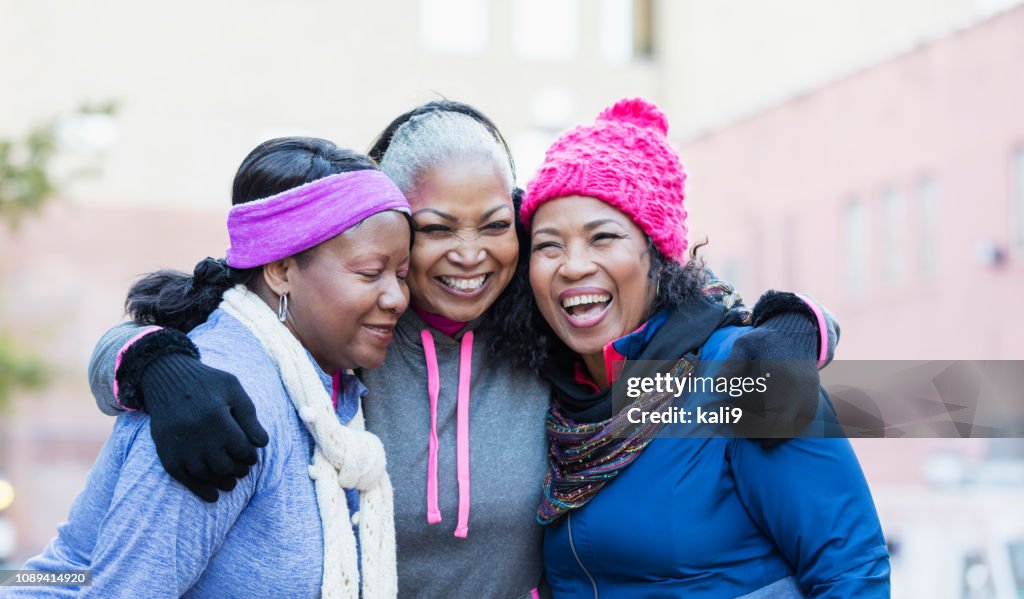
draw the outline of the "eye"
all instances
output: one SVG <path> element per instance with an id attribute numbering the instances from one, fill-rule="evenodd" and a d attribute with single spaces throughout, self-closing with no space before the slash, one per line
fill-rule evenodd
<path id="1" fill-rule="evenodd" d="M 359 271 L 357 274 L 370 280 L 376 280 L 380 278 L 383 272 L 380 271 Z"/>
<path id="2" fill-rule="evenodd" d="M 486 224 L 482 227 L 483 231 L 489 233 L 503 232 L 511 227 L 511 223 L 507 221 L 497 221 Z"/>
<path id="3" fill-rule="evenodd" d="M 428 224 L 430 225 L 418 226 L 414 229 L 418 232 L 428 234 L 446 234 L 451 232 L 450 228 L 444 225 L 436 224 Z"/>
<path id="4" fill-rule="evenodd" d="M 559 244 L 551 241 L 542 242 L 535 244 L 531 247 L 531 252 L 535 252 L 552 249 L 556 249 L 560 248 Z"/>
<path id="5" fill-rule="evenodd" d="M 593 236 L 591 242 L 608 241 L 617 239 L 621 239 L 624 237 L 618 234 L 607 232 L 599 232 Z"/>

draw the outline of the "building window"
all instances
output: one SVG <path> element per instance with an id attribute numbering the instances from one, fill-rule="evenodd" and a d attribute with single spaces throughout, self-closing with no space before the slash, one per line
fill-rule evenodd
<path id="1" fill-rule="evenodd" d="M 938 185 L 933 177 L 927 175 L 918 182 L 916 192 L 919 235 L 919 263 L 922 274 L 927 278 L 934 278 L 938 271 L 940 246 L 939 239 L 939 204 Z"/>
<path id="2" fill-rule="evenodd" d="M 881 248 L 882 271 L 885 283 L 891 286 L 897 285 L 902 282 L 904 275 L 906 246 L 904 237 L 906 228 L 906 210 L 904 198 L 900 193 L 893 189 L 884 191 L 882 200 L 883 222 L 883 244 Z"/>
<path id="3" fill-rule="evenodd" d="M 576 57 L 578 48 L 579 16 L 578 0 L 517 0 L 511 4 L 513 15 L 513 47 L 519 56 L 526 59 L 552 61 L 569 61 Z"/>
<path id="4" fill-rule="evenodd" d="M 869 238 L 869 217 L 866 204 L 860 198 L 854 198 L 848 202 L 844 210 L 843 218 L 844 244 L 844 265 L 845 287 L 848 296 L 854 299 L 859 299 L 864 297 L 867 291 Z"/>
<path id="5" fill-rule="evenodd" d="M 635 60 L 651 59 L 654 53 L 654 41 L 653 0 L 600 0 L 600 40 L 604 57 L 610 65 L 623 65 Z"/>
<path id="6" fill-rule="evenodd" d="M 489 33 L 488 0 L 419 0 L 419 27 L 421 43 L 426 48 L 435 52 L 462 55 L 473 55 L 481 53 L 486 49 Z"/>
<path id="7" fill-rule="evenodd" d="M 1012 168 L 1013 172 L 1012 193 L 1014 197 L 1016 228 L 1015 235 L 1017 248 L 1024 253 L 1024 145 L 1016 150 L 1014 155 Z"/>

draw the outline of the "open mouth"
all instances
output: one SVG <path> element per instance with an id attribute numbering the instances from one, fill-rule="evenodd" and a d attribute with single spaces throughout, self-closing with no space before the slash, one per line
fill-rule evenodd
<path id="1" fill-rule="evenodd" d="M 442 286 L 459 294 L 474 294 L 483 288 L 491 277 L 491 273 L 471 277 L 463 277 L 441 276 L 434 277 Z"/>
<path id="2" fill-rule="evenodd" d="M 363 324 L 362 326 L 373 335 L 384 341 L 390 341 L 392 337 L 393 325 L 385 325 Z"/>
<path id="3" fill-rule="evenodd" d="M 562 309 L 573 319 L 577 321 L 584 322 L 593 320 L 604 314 L 611 302 L 611 295 L 606 293 L 578 295 L 564 298 L 561 302 Z"/>

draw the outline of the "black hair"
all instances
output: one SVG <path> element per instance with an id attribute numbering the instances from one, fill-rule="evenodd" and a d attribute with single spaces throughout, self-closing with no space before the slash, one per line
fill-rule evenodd
<path id="1" fill-rule="evenodd" d="M 553 352 L 569 350 L 552 330 L 537 308 L 529 281 L 529 243 L 522 243 L 519 264 L 513 279 L 506 291 L 492 309 L 494 332 L 489 345 L 493 352 L 517 364 L 541 372 Z M 706 241 L 696 245 L 689 251 L 689 259 L 684 265 L 668 258 L 648 239 L 648 254 L 650 258 L 649 281 L 656 286 L 656 293 L 648 313 L 652 315 L 664 309 L 678 307 L 701 293 L 707 279 L 703 258 L 698 258 L 698 250 L 706 245 Z"/>
<path id="2" fill-rule="evenodd" d="M 239 283 L 251 286 L 262 271 L 262 267 L 235 269 L 227 266 L 224 261 L 208 258 L 198 263 L 192 275 L 172 270 L 162 270 L 143 276 L 129 291 L 125 305 L 126 310 L 137 324 L 153 324 L 186 332 L 205 321 L 219 304 L 225 291 Z M 334 174 L 363 170 L 377 170 L 376 164 L 367 157 L 357 152 L 341 148 L 327 140 L 305 137 L 286 137 L 268 140 L 251 151 L 242 162 L 234 178 L 232 189 L 232 204 L 237 205 L 268 197 Z M 308 250 L 296 256 L 300 264 L 310 256 Z"/>

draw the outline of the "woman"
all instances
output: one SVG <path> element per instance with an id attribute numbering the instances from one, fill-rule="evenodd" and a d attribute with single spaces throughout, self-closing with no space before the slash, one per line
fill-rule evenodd
<path id="1" fill-rule="evenodd" d="M 368 428 L 383 439 L 395 491 L 400 596 L 529 596 L 542 580 L 542 529 L 532 522 L 546 465 L 547 443 L 543 427 L 550 392 L 546 383 L 508 351 L 509 337 L 501 334 L 529 280 L 515 275 L 518 261 L 529 257 L 515 226 L 518 209 L 512 160 L 500 133 L 486 117 L 464 103 L 430 102 L 398 117 L 383 132 L 370 153 L 410 200 L 416 229 L 409 279 L 412 308 L 400 320 L 383 368 L 362 374 L 372 396 L 365 404 Z M 94 392 L 103 411 L 116 414 L 117 404 L 111 388 L 115 372 L 121 384 L 119 397 L 133 407 L 144 406 L 153 413 L 155 442 L 173 475 L 211 502 L 233 482 L 233 468 L 244 467 L 244 454 L 261 442 L 259 424 L 238 410 L 248 402 L 243 395 L 224 388 L 223 375 L 167 350 L 176 330 L 159 331 L 129 345 L 115 371 L 116 355 L 138 332 L 129 327 L 112 330 L 99 345 L 92 364 Z M 145 322 L 188 330 L 174 314 L 149 314 Z M 177 363 L 176 377 L 158 376 L 167 361 Z M 816 333 L 815 325 L 799 315 L 799 325 Z M 783 310 L 767 321 L 773 325 L 789 313 Z M 224 462 L 219 469 L 206 465 L 212 461 Z M 817 340 L 809 351 L 817 356 Z"/>
<path id="2" fill-rule="evenodd" d="M 842 438 L 797 438 L 771 448 L 715 428 L 630 426 L 629 409 L 709 408 L 716 399 L 702 393 L 685 393 L 678 399 L 648 392 L 621 410 L 614 410 L 612 387 L 622 369 L 641 369 L 640 360 L 668 360 L 677 375 L 715 375 L 715 360 L 723 360 L 752 330 L 702 293 L 703 269 L 693 257 L 687 262 L 683 166 L 666 140 L 667 121 L 658 108 L 642 100 L 624 100 L 603 112 L 593 125 L 575 128 L 554 143 L 527 190 L 520 215 L 531 234 L 530 282 L 540 318 L 520 338 L 545 341 L 528 346 L 554 390 L 548 425 L 551 462 L 537 519 L 545 528 L 545 567 L 555 597 L 888 597 L 889 558 L 870 492 L 848 441 Z M 614 349 L 623 354 L 626 364 L 618 367 L 607 359 Z M 822 395 L 819 418 L 829 420 L 831 407 Z M 781 331 L 767 341 L 786 342 Z M 817 401 L 816 382 L 809 395 Z"/>
<path id="3" fill-rule="evenodd" d="M 406 285 L 411 237 L 408 202 L 390 180 L 366 157 L 320 139 L 285 138 L 266 141 L 246 156 L 235 177 L 228 226 L 230 242 L 225 261 L 201 261 L 192 277 L 164 270 L 147 276 L 133 287 L 126 305 L 135 318 L 156 311 L 173 311 L 203 320 L 176 349 L 238 378 L 270 440 L 234 489 L 215 504 L 204 503 L 164 473 L 150 436 L 150 418 L 142 412 L 122 413 L 57 538 L 25 567 L 34 570 L 92 569 L 92 585 L 85 590 L 99 597 L 154 595 L 202 597 L 251 596 L 393 597 L 397 593 L 392 495 L 380 440 L 364 429 L 359 400 L 365 390 L 351 369 L 380 367 L 397 321 L 409 303 Z M 21 588 L 24 595 L 54 590 Z"/>

